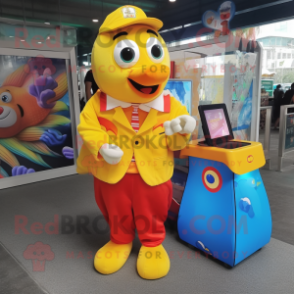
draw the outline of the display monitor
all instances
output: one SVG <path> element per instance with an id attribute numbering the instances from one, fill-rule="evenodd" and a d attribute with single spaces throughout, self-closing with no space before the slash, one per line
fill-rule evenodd
<path id="1" fill-rule="evenodd" d="M 206 119 L 211 138 L 212 139 L 227 136 L 229 135 L 229 131 L 228 126 L 223 109 L 219 108 L 220 109 L 215 109 L 205 110 L 204 112 Z"/>
<path id="2" fill-rule="evenodd" d="M 230 122 L 225 104 L 214 104 L 210 105 L 198 105 L 199 112 L 201 119 L 203 131 L 205 138 L 206 143 L 211 146 L 215 146 L 221 143 L 227 142 L 230 140 L 234 139 Z"/>

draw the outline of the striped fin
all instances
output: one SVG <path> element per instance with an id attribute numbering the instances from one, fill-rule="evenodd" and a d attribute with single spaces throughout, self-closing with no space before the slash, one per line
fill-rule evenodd
<path id="1" fill-rule="evenodd" d="M 66 72 L 65 72 L 61 74 L 54 80 L 58 83 L 58 87 L 55 89 L 54 90 L 55 94 L 56 94 L 54 98 L 48 100 L 48 104 L 58 101 L 60 99 L 67 93 L 68 89 L 67 76 Z"/>
<path id="2" fill-rule="evenodd" d="M 18 139 L 22 141 L 37 141 L 39 140 L 41 136 L 44 132 L 42 129 L 43 128 L 35 127 L 29 127 L 25 129 L 16 136 L 17 138 Z"/>
<path id="3" fill-rule="evenodd" d="M 49 156 L 54 157 L 60 157 L 62 156 L 57 153 L 53 152 L 47 145 L 42 142 L 38 141 L 40 142 L 33 142 L 35 143 L 29 142 L 22 142 L 22 145 L 28 149 L 32 151 L 40 154 Z"/>
<path id="4" fill-rule="evenodd" d="M 50 128 L 62 125 L 69 124 L 71 122 L 70 119 L 67 118 L 63 116 L 57 115 L 48 115 L 38 126 L 38 127 L 45 128 Z"/>
<path id="5" fill-rule="evenodd" d="M 7 139 L 0 139 L 0 159 L 12 167 L 20 165 L 16 157 L 8 150 L 3 146 L 2 141 Z"/>
<path id="6" fill-rule="evenodd" d="M 27 64 L 20 67 L 12 73 L 6 77 L 2 86 L 9 86 L 22 87 L 25 80 L 30 72 L 29 66 Z"/>
<path id="7" fill-rule="evenodd" d="M 5 139 L 0 139 L 0 144 L 7 149 L 15 154 L 16 154 L 25 158 L 39 165 L 49 168 L 51 168 L 40 156 L 39 154 L 36 154 L 28 149 L 24 146 L 15 138 L 9 138 Z"/>
<path id="8" fill-rule="evenodd" d="M 61 101 L 57 101 L 55 105 L 50 112 L 50 113 L 54 113 L 62 111 L 68 111 L 69 109 L 69 108 L 66 103 L 65 103 Z"/>

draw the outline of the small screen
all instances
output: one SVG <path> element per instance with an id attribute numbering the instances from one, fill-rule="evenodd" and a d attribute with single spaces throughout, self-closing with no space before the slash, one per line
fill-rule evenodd
<path id="1" fill-rule="evenodd" d="M 227 136 L 230 134 L 229 131 L 226 119 L 224 112 L 222 108 L 218 109 L 205 110 L 204 112 L 210 134 L 211 139 Z"/>

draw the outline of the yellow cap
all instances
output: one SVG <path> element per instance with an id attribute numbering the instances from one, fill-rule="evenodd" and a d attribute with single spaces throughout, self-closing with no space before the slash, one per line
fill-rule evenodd
<path id="1" fill-rule="evenodd" d="M 129 5 L 127 5 L 117 9 L 113 12 L 108 15 L 105 20 L 101 26 L 99 30 L 99 34 L 107 32 L 112 31 L 132 25 L 139 24 L 148 25 L 158 30 L 163 26 L 163 22 L 161 20 L 154 18 L 147 18 L 147 17 L 143 10 L 137 7 Z"/>

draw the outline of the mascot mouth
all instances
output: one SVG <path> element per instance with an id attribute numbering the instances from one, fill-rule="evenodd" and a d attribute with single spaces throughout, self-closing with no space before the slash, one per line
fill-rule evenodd
<path id="1" fill-rule="evenodd" d="M 134 88 L 140 92 L 146 94 L 152 94 L 156 92 L 159 86 L 160 85 L 146 86 L 142 85 L 136 82 L 129 78 L 128 79 Z"/>
<path id="2" fill-rule="evenodd" d="M 5 117 L 0 117 L 0 120 L 3 120 L 8 117 L 11 111 L 9 111 Z"/>
<path id="3" fill-rule="evenodd" d="M 4 128 L 8 128 L 14 125 L 17 121 L 17 115 L 15 110 L 7 106 L 4 106 L 0 108 L 3 108 L 4 110 L 1 116 L 0 117 L 0 130 Z M 2 131 L 0 131 L 0 138 L 3 138 Z M 4 138 L 6 138 L 5 136 Z"/>
<path id="4" fill-rule="evenodd" d="M 21 117 L 25 116 L 24 115 L 24 111 L 22 107 L 18 104 L 17 105 L 20 111 Z"/>

